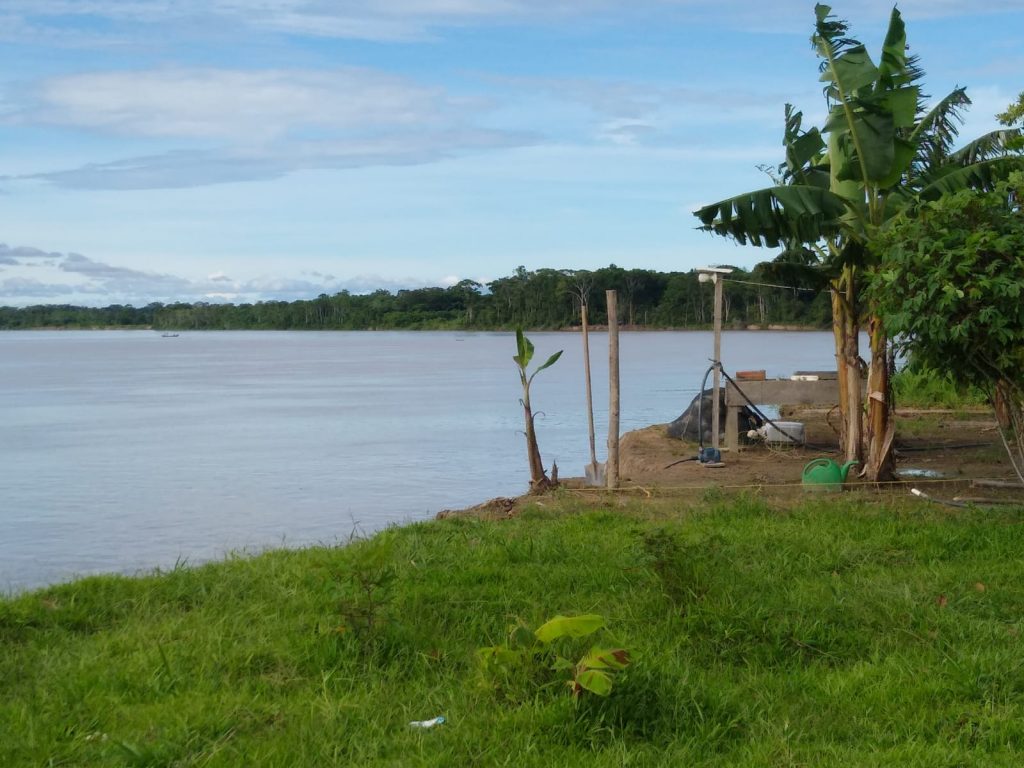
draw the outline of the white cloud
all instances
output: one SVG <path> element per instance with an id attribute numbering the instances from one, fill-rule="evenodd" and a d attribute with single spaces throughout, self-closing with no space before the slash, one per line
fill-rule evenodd
<path id="1" fill-rule="evenodd" d="M 264 275 L 237 279 L 217 270 L 205 278 L 193 279 L 169 273 L 135 269 L 107 263 L 76 253 L 46 253 L 51 257 L 56 257 L 57 262 L 37 261 L 31 264 L 46 268 L 43 274 L 29 277 L 19 273 L 0 279 L 0 303 L 18 306 L 34 303 L 72 302 L 89 305 L 126 304 L 141 306 L 155 301 L 167 303 L 181 301 L 255 302 L 259 301 L 311 299 L 323 293 L 331 295 L 346 290 L 356 295 L 382 289 L 394 292 L 404 289 L 454 285 L 461 278 L 448 276 L 435 280 L 416 278 L 388 278 L 372 274 L 362 274 L 342 279 L 317 272 L 308 272 L 298 276 Z M 8 248 L 0 243 L 0 257 L 6 252 L 45 253 L 33 247 Z M 10 263 L 0 259 L 0 264 Z"/>
<path id="2" fill-rule="evenodd" d="M 156 155 L 127 158 L 107 163 L 93 163 L 74 168 L 10 177 L 0 177 L 0 180 L 23 179 L 43 180 L 71 189 L 135 189 L 186 188 L 214 184 L 273 179 L 301 170 L 333 170 L 377 166 L 416 165 L 478 151 L 521 146 L 537 142 L 537 137 L 523 133 L 466 128 L 433 132 L 402 133 L 368 139 L 273 144 L 257 150 L 232 149 L 194 150 L 175 150 Z"/>
<path id="3" fill-rule="evenodd" d="M 638 119 L 670 108 L 693 110 L 707 109 L 731 114 L 746 113 L 752 108 L 762 109 L 766 106 L 778 107 L 780 94 L 762 90 L 741 90 L 718 83 L 708 87 L 658 85 L 648 82 L 634 80 L 602 78 L 522 77 L 488 77 L 486 81 L 499 85 L 506 85 L 528 92 L 538 92 L 584 105 L 595 113 L 606 117 L 624 119 Z"/>
<path id="4" fill-rule="evenodd" d="M 0 243 L 0 257 L 5 259 L 4 263 L 23 263 L 20 260 L 58 258 L 63 254 L 53 252 L 47 252 L 37 248 L 28 246 L 24 246 L 10 247 L 4 243 Z"/>
<path id="5" fill-rule="evenodd" d="M 11 300 L 14 305 L 25 305 L 35 302 L 48 302 L 53 303 L 77 292 L 75 286 L 59 283 L 45 283 L 36 279 L 20 277 L 12 277 L 0 281 L 0 298 Z"/>
<path id="6" fill-rule="evenodd" d="M 364 69 L 345 68 L 328 71 L 290 70 L 166 69 L 162 70 L 84 73 L 53 78 L 38 84 L 30 101 L 15 112 L 14 120 L 69 126 L 133 136 L 221 139 L 245 143 L 262 142 L 308 129 L 326 129 L 345 132 L 370 130 L 380 126 L 420 127 L 451 123 L 465 107 L 448 98 L 440 89 L 428 88 L 395 76 Z"/>
<path id="7" fill-rule="evenodd" d="M 328 0 L 6 0 L 3 8 L 11 22 L 33 20 L 37 31 L 61 29 L 61 20 L 71 18 L 96 18 L 123 25 L 191 25 L 197 29 L 211 24 L 251 28 L 293 35 L 386 41 L 403 41 L 429 38 L 435 29 L 477 24 L 531 21 L 593 13 L 625 6 L 619 0 Z"/>
<path id="8" fill-rule="evenodd" d="M 10 96 L 0 110 L 6 122 L 28 125 L 55 125 L 141 139 L 176 139 L 190 147 L 7 178 L 40 179 L 71 188 L 128 189 L 178 188 L 280 177 L 296 170 L 418 164 L 465 153 L 535 143 L 538 137 L 522 132 L 480 128 L 475 125 L 485 106 L 409 80 L 368 69 L 342 68 L 328 71 L 288 70 L 169 69 L 128 72 L 96 72 L 52 78 Z"/>
<path id="9" fill-rule="evenodd" d="M 961 0 L 903 0 L 899 5 L 900 11 L 904 18 L 937 18 L 984 14 L 996 14 L 1024 10 L 1024 0 L 975 0 L 970 3 L 965 3 Z M 893 4 L 877 0 L 873 3 L 875 10 L 889 12 Z"/>
<path id="10" fill-rule="evenodd" d="M 635 146 L 643 143 L 646 138 L 657 135 L 657 129 L 649 123 L 632 120 L 617 119 L 608 122 L 601 126 L 599 133 L 599 137 L 613 144 L 624 146 Z"/>
<path id="11" fill-rule="evenodd" d="M 486 77 L 485 82 L 506 90 L 506 100 L 511 104 L 528 103 L 535 114 L 562 114 L 561 133 L 567 133 L 566 125 L 585 125 L 581 133 L 588 134 L 585 140 L 622 146 L 683 146 L 693 139 L 695 129 L 700 128 L 706 139 L 708 126 L 728 126 L 743 129 L 753 124 L 778 125 L 778 133 L 782 131 L 783 105 L 792 95 L 770 89 L 759 90 L 723 83 L 706 86 L 672 86 L 632 79 L 588 77 Z M 812 81 L 808 93 L 815 97 L 817 90 Z M 570 104 L 583 109 L 572 109 Z"/>
<path id="12" fill-rule="evenodd" d="M 551 20 L 614 17 L 672 10 L 696 18 L 714 15 L 729 19 L 735 26 L 766 26 L 794 32 L 793 23 L 810 22 L 811 7 L 803 0 L 776 0 L 766 16 L 764 3 L 747 0 L 515 0 L 5 0 L 3 10 L 7 17 L 3 37 L 13 40 L 10 30 L 31 28 L 37 37 L 48 37 L 51 42 L 59 42 L 69 19 L 101 19 L 116 25 L 147 26 L 158 32 L 168 24 L 195 29 L 213 27 L 244 28 L 311 37 L 395 41 L 428 39 L 445 28 L 515 23 L 544 23 Z M 976 0 L 968 5 L 961 0 L 905 0 L 899 5 L 906 18 L 932 18 L 1007 12 L 1024 9 L 1024 0 Z M 892 0 L 864 0 L 855 10 L 857 19 L 865 22 L 884 20 L 892 8 Z M 91 37 L 103 44 L 110 44 L 112 34 L 93 32 Z M 69 43 L 78 45 L 88 34 L 81 30 L 70 36 Z"/>

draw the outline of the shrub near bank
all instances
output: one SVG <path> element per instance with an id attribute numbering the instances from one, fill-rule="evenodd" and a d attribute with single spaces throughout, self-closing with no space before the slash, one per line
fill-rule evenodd
<path id="1" fill-rule="evenodd" d="M 918 366 L 911 366 L 898 371 L 893 377 L 893 387 L 899 407 L 919 408 L 976 409 L 986 408 L 988 404 L 984 392 L 976 388 L 956 383 L 950 375 Z"/>
<path id="2" fill-rule="evenodd" d="M 460 518 L 393 529 L 351 547 L 280 551 L 142 578 L 94 578 L 0 601 L 0 765 L 168 766 L 489 765 L 978 765 L 1011 764 L 1024 745 L 1024 669 L 1020 657 L 1024 589 L 1018 576 L 1024 537 L 1019 508 L 988 512 L 917 506 L 874 506 L 848 498 L 779 509 L 750 497 L 712 500 L 687 509 L 676 501 L 619 507 L 548 497 L 520 517 L 499 523 Z M 603 616 L 602 646 L 629 649 L 630 664 L 617 672 L 609 696 L 569 695 L 559 675 L 532 668 L 540 685 L 523 684 L 514 698 L 501 694 L 480 668 L 479 649 L 503 644 L 514 626 L 539 627 L 557 614 Z M 425 731 L 408 724 L 439 715 L 448 721 Z"/>

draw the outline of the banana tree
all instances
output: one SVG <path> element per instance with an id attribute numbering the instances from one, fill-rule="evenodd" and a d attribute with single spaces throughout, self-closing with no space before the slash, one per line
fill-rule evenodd
<path id="1" fill-rule="evenodd" d="M 820 69 L 829 111 L 824 129 L 802 132 L 787 109 L 785 182 L 710 205 L 696 212 L 705 230 L 757 245 L 796 247 L 800 244 L 814 249 L 832 278 L 834 327 L 847 460 L 861 457 L 862 384 L 858 337 L 862 315 L 867 315 L 871 349 L 867 386 L 866 473 L 871 480 L 889 479 L 892 471 L 893 427 L 888 338 L 877 312 L 860 308 L 859 276 L 884 258 L 875 245 L 879 231 L 887 222 L 912 210 L 918 202 L 968 187 L 988 188 L 1020 162 L 1005 155 L 1006 136 L 988 135 L 956 154 L 950 151 L 960 120 L 960 111 L 970 103 L 963 89 L 957 89 L 926 112 L 918 84 L 922 74 L 915 59 L 907 55 L 905 25 L 897 9 L 893 10 L 877 66 L 862 43 L 848 36 L 848 25 L 832 16 L 830 6 L 815 6 L 815 29 L 811 41 L 821 61 Z"/>
<path id="2" fill-rule="evenodd" d="M 534 345 L 524 334 L 521 328 L 516 329 L 517 354 L 512 357 L 519 371 L 523 395 L 520 401 L 524 410 L 525 431 L 530 475 L 530 487 L 532 491 L 539 491 L 549 487 L 551 483 L 543 466 L 535 431 L 534 422 L 535 415 L 532 410 L 530 398 L 530 388 L 533 380 L 536 375 L 556 362 L 562 354 L 561 350 L 551 356 L 531 374 L 526 370 L 534 355 Z"/>

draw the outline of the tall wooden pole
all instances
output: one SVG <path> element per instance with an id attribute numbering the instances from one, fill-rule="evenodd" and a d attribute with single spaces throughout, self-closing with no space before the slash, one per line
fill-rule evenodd
<path id="1" fill-rule="evenodd" d="M 585 300 L 581 305 L 581 317 L 583 348 L 585 372 L 585 390 L 587 406 L 589 443 L 591 464 L 595 467 L 597 463 L 596 458 L 595 433 L 592 397 L 588 325 L 588 308 Z"/>
<path id="2" fill-rule="evenodd" d="M 606 290 L 608 324 L 609 364 L 609 416 L 608 453 L 606 470 L 607 488 L 616 489 L 619 484 L 619 428 L 620 406 L 619 375 L 619 341 L 617 311 L 617 294 L 615 290 Z"/>
<path id="3" fill-rule="evenodd" d="M 722 299 L 722 291 L 723 287 L 721 276 L 713 273 L 712 278 L 714 285 L 714 363 L 712 401 L 712 447 L 716 450 L 720 448 L 720 371 L 721 349 Z"/>

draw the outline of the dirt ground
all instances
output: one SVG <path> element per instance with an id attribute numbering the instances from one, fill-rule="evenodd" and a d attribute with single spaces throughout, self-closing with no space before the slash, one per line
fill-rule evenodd
<path id="1" fill-rule="evenodd" d="M 695 461 L 677 462 L 697 455 L 697 445 L 668 437 L 665 425 L 655 425 L 625 434 L 620 441 L 620 477 L 623 493 L 649 497 L 697 497 L 711 489 L 738 492 L 748 491 L 779 497 L 799 498 L 805 494 L 801 482 L 803 467 L 815 457 L 828 457 L 841 464 L 835 416 L 826 409 L 793 407 L 783 409 L 780 419 L 805 423 L 806 446 L 756 444 L 742 447 L 737 454 L 722 451 L 724 467 L 710 468 Z M 1024 504 L 1024 490 L 973 485 L 973 481 L 992 479 L 1012 482 L 1016 479 L 1008 462 L 991 411 L 898 410 L 896 448 L 898 481 L 880 486 L 858 477 L 859 466 L 849 470 L 846 489 L 860 494 L 908 496 L 914 487 L 936 498 L 982 504 L 986 502 Z M 509 517 L 537 497 L 496 498 L 468 510 L 441 512 L 439 518 L 462 512 L 489 518 Z M 599 489 L 587 489 L 581 477 L 561 478 L 561 487 L 582 495 L 601 494 Z"/>
<path id="2" fill-rule="evenodd" d="M 622 438 L 620 474 L 626 484 L 666 488 L 674 486 L 760 487 L 800 485 L 803 466 L 813 458 L 824 456 L 841 463 L 834 415 L 823 409 L 784 409 L 780 418 L 804 423 L 807 445 L 797 447 L 785 444 L 762 444 L 743 446 L 737 454 L 723 452 L 724 467 L 710 468 L 693 461 L 670 466 L 673 462 L 696 455 L 697 446 L 667 437 L 665 425 L 656 425 L 627 434 Z M 897 473 L 904 473 L 908 470 L 928 470 L 941 474 L 941 478 L 914 478 L 919 486 L 924 479 L 942 479 L 953 485 L 968 484 L 971 478 L 1010 478 L 1012 471 L 1003 453 L 994 418 L 990 412 L 914 411 L 897 411 Z M 864 482 L 856 476 L 861 467 L 852 467 L 846 482 L 853 487 Z"/>

